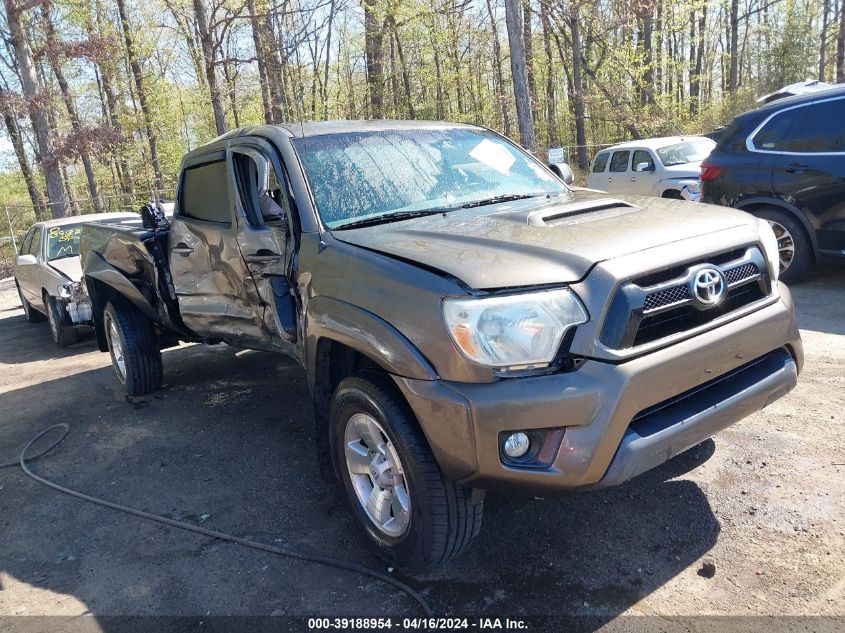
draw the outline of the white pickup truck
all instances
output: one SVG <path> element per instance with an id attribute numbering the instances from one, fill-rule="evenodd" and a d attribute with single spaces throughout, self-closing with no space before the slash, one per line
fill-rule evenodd
<path id="1" fill-rule="evenodd" d="M 633 141 L 619 144 L 598 153 L 592 162 L 587 182 L 589 188 L 616 194 L 639 195 L 681 199 L 698 202 L 701 196 L 700 163 L 710 154 L 716 143 L 707 137 L 682 137 L 676 136 Z"/>

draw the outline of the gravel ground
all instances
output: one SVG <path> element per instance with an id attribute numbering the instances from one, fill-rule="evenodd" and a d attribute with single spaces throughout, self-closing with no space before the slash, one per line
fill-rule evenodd
<path id="1" fill-rule="evenodd" d="M 600 625 L 622 614 L 658 615 L 667 618 L 697 615 L 845 615 L 845 268 L 835 266 L 794 289 L 807 361 L 797 388 L 790 395 L 654 471 L 616 489 L 541 498 L 488 494 L 483 532 L 466 555 L 426 579 L 413 582 L 438 613 L 521 616 L 574 614 L 590 616 Z M 0 463 L 16 459 L 22 445 L 38 431 L 61 420 L 72 428 L 60 451 L 33 467 L 42 474 L 88 493 L 274 545 L 345 559 L 384 570 L 363 544 L 336 488 L 320 481 L 311 441 L 311 411 L 303 371 L 286 359 L 266 353 L 236 351 L 225 346 L 185 346 L 165 352 L 165 386 L 155 396 L 128 403 L 122 395 L 105 354 L 99 353 L 90 335 L 66 351 L 53 347 L 46 324 L 26 324 L 13 285 L 0 281 Z M 412 615 L 420 613 L 405 595 L 360 576 L 262 553 L 142 521 L 60 495 L 11 468 L 0 470 L 0 616 L 17 615 L 118 615 Z"/>

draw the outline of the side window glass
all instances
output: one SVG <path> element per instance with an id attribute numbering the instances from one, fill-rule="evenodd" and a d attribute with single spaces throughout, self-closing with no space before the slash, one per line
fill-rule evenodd
<path id="1" fill-rule="evenodd" d="M 771 151 L 786 151 L 785 146 L 789 137 L 789 133 L 799 118 L 802 108 L 797 108 L 785 111 L 776 115 L 765 124 L 753 138 L 753 144 L 756 149 Z"/>
<path id="2" fill-rule="evenodd" d="M 29 254 L 29 250 L 34 233 L 36 229 L 33 226 L 26 234 L 21 244 L 19 252 L 20 255 Z"/>
<path id="3" fill-rule="evenodd" d="M 633 155 L 632 165 L 634 169 L 642 163 L 647 163 L 646 171 L 654 171 L 655 167 L 653 159 L 651 155 L 648 151 L 642 150 L 636 150 Z"/>
<path id="4" fill-rule="evenodd" d="M 41 239 L 41 229 L 37 227 L 33 235 L 31 244 L 28 252 L 33 255 L 38 256 L 40 247 Z"/>
<path id="5" fill-rule="evenodd" d="M 238 194 L 251 228 L 259 228 L 268 224 L 275 224 L 283 222 L 285 218 L 285 214 L 282 204 L 282 192 L 280 180 L 271 161 L 263 157 L 256 157 L 242 153 L 234 152 L 233 159 L 238 189 Z"/>
<path id="6" fill-rule="evenodd" d="M 609 156 L 609 153 L 600 153 L 595 157 L 592 169 L 592 173 L 603 173 L 606 168 Z"/>
<path id="7" fill-rule="evenodd" d="M 184 171 L 179 203 L 179 215 L 190 218 L 217 223 L 231 223 L 229 204 L 228 175 L 225 161 L 216 161 L 187 168 Z"/>
<path id="8" fill-rule="evenodd" d="M 614 152 L 610 165 L 610 172 L 618 173 L 627 171 L 630 157 L 630 151 L 626 150 L 624 151 L 618 151 Z"/>
<path id="9" fill-rule="evenodd" d="M 801 112 L 801 117 L 797 120 L 783 146 L 784 151 L 807 153 L 830 152 L 845 152 L 845 99 L 811 104 L 795 111 Z"/>

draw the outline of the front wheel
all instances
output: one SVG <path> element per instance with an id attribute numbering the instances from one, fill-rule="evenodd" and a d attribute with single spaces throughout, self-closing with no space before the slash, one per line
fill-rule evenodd
<path id="1" fill-rule="evenodd" d="M 342 380 L 335 391 L 330 412 L 333 451 L 336 467 L 359 525 L 382 558 L 389 564 L 408 574 L 424 573 L 460 554 L 479 532 L 483 513 L 483 492 L 459 486 L 445 479 L 412 413 L 388 379 L 376 374 L 362 374 Z"/>
<path id="2" fill-rule="evenodd" d="M 64 307 L 52 296 L 45 294 L 45 306 L 52 336 L 55 344 L 59 347 L 65 347 L 74 344 L 78 341 L 78 333 Z"/>
<path id="3" fill-rule="evenodd" d="M 141 396 L 151 393 L 160 387 L 163 375 L 161 353 L 152 323 L 135 306 L 124 300 L 118 300 L 107 304 L 103 317 L 105 334 L 114 370 L 125 391 L 128 396 Z"/>

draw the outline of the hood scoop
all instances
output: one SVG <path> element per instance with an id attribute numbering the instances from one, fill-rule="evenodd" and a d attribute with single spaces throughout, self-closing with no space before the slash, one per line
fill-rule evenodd
<path id="1" fill-rule="evenodd" d="M 640 209 L 641 208 L 621 200 L 606 198 L 555 206 L 545 209 L 534 211 L 528 214 L 527 221 L 528 225 L 541 228 L 546 227 L 568 226 L 603 219 L 620 216 Z"/>

